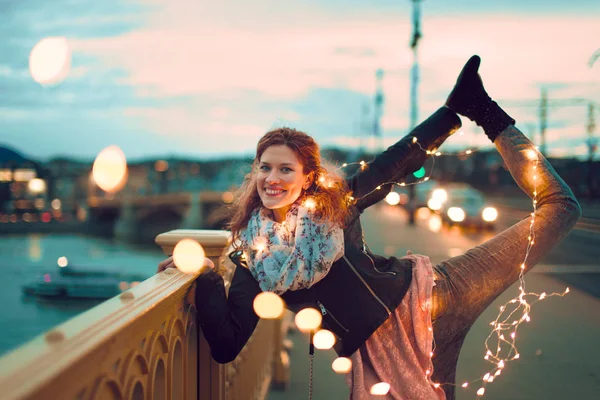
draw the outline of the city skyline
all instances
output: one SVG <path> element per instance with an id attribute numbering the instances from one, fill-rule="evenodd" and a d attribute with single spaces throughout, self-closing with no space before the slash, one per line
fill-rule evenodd
<path id="1" fill-rule="evenodd" d="M 259 136 L 275 126 L 292 126 L 312 134 L 322 146 L 358 147 L 359 124 L 370 123 L 361 116 L 365 104 L 372 105 L 375 86 L 375 71 L 382 67 L 385 102 L 381 124 L 386 146 L 406 133 L 409 117 L 411 1 L 328 1 L 326 6 L 314 0 L 297 5 L 266 0 L 250 4 L 225 1 L 218 4 L 209 2 L 111 1 L 100 3 L 65 1 L 0 2 L 0 31 L 5 39 L 0 44 L 0 143 L 33 158 L 46 159 L 62 156 L 90 160 L 107 145 L 118 145 L 130 160 L 158 157 L 216 158 L 252 154 Z M 420 121 L 443 103 L 461 67 L 472 53 L 483 56 L 481 73 L 491 95 L 499 101 L 529 100 L 532 107 L 506 107 L 526 134 L 539 135 L 538 109 L 534 106 L 543 85 L 550 99 L 585 98 L 600 104 L 600 61 L 591 68 L 587 63 L 600 45 L 600 3 L 591 0 L 522 2 L 511 0 L 486 4 L 472 0 L 451 3 L 429 0 L 422 2 L 421 80 L 419 89 Z M 586 106 L 550 108 L 546 140 L 550 156 L 587 156 Z M 71 72 L 61 84 L 42 87 L 31 78 L 28 67 L 29 52 L 41 38 L 65 36 L 72 52 Z M 453 150 L 491 145 L 485 136 L 464 119 L 464 136 L 450 138 L 447 148 Z"/>

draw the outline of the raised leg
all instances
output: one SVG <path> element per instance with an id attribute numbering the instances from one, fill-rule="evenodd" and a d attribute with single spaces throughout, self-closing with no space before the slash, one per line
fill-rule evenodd
<path id="1" fill-rule="evenodd" d="M 435 269 L 437 279 L 433 295 L 434 336 L 437 350 L 434 359 L 434 379 L 439 382 L 454 382 L 459 351 L 470 328 L 484 310 L 511 285 L 518 280 L 528 245 L 532 216 L 529 216 L 493 238 L 461 255 L 442 262 Z M 494 141 L 514 180 L 526 194 L 533 198 L 534 186 L 537 193 L 537 210 L 535 215 L 533 244 L 525 262 L 525 272 L 529 271 L 554 246 L 566 237 L 581 215 L 581 209 L 571 190 L 548 162 L 535 148 L 531 142 L 513 125 L 508 125 Z M 449 385 L 444 388 L 449 399 L 454 398 L 454 387 Z"/>

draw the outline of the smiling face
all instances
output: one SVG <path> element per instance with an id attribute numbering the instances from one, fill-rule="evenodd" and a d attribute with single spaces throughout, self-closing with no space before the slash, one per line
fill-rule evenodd
<path id="1" fill-rule="evenodd" d="M 280 222 L 284 221 L 287 212 L 291 206 L 300 196 L 304 188 L 308 186 L 309 182 L 309 177 L 303 173 L 303 167 L 294 151 L 285 145 L 272 145 L 263 152 L 258 163 L 257 178 L 257 190 L 264 207 L 273 210 L 273 215 L 276 221 Z"/>

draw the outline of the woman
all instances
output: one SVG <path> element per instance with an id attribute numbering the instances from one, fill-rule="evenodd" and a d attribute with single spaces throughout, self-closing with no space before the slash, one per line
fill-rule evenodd
<path id="1" fill-rule="evenodd" d="M 255 296 L 266 289 L 281 294 L 289 309 L 296 311 L 309 306 L 322 310 L 324 328 L 331 330 L 338 338 L 334 348 L 339 355 L 353 358 L 353 368 L 347 377 L 353 399 L 370 398 L 369 387 L 382 381 L 390 384 L 389 398 L 404 399 L 453 398 L 453 385 L 438 387 L 433 382 L 454 382 L 454 373 L 460 347 L 470 327 L 479 315 L 493 300 L 518 279 L 520 264 L 527 245 L 529 222 L 524 220 L 463 255 L 448 260 L 433 268 L 426 256 L 408 255 L 402 258 L 386 258 L 373 254 L 364 242 L 359 217 L 363 210 L 384 198 L 395 183 L 420 168 L 430 153 L 439 147 L 460 125 L 459 113 L 476 122 L 496 146 L 517 183 L 531 197 L 534 183 L 526 173 L 531 163 L 528 153 L 534 146 L 514 126 L 514 121 L 486 93 L 478 73 L 479 57 L 473 56 L 465 66 L 445 105 L 424 122 L 345 182 L 328 175 L 321 166 L 318 146 L 307 134 L 284 128 L 267 133 L 259 142 L 254 166 L 240 190 L 230 227 L 239 248 L 229 256 L 237 266 L 227 297 L 222 278 L 212 270 L 197 279 L 196 300 L 199 322 L 216 361 L 223 363 L 234 360 L 259 322 L 252 305 Z M 530 268 L 571 230 L 580 215 L 580 208 L 571 191 L 542 156 L 538 155 L 537 220 L 542 222 L 536 229 L 536 244 L 530 252 L 526 269 Z M 434 335 L 437 346 L 435 364 L 441 371 L 432 375 L 431 349 Z M 158 265 L 160 270 L 173 266 L 171 258 Z"/>

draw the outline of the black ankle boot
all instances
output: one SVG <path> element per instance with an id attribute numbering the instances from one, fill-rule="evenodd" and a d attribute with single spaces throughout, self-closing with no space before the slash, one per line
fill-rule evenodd
<path id="1" fill-rule="evenodd" d="M 481 79 L 478 73 L 478 69 L 481 61 L 480 56 L 474 55 L 469 60 L 463 68 L 458 78 L 455 86 L 448 97 L 445 105 L 457 113 L 467 117 L 483 128 L 485 133 L 493 143 L 496 138 L 507 126 L 515 124 L 515 120 L 511 117 L 494 101 L 490 97 L 486 92 Z"/>

